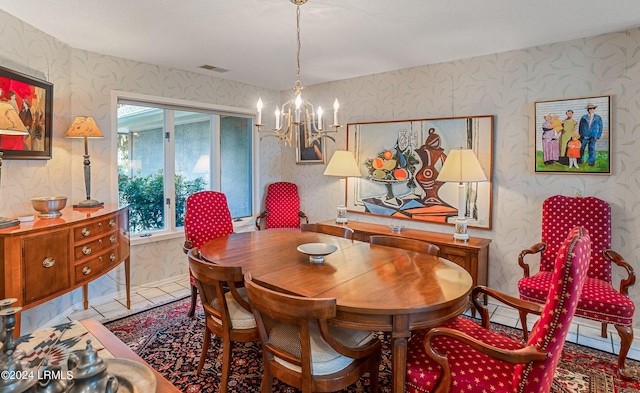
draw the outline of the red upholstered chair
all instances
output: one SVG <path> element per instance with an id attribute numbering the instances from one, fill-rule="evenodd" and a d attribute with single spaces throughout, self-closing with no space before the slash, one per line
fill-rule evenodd
<path id="1" fill-rule="evenodd" d="M 300 220 L 304 218 L 305 222 L 309 222 L 307 216 L 300 209 L 300 200 L 297 187 L 295 184 L 287 182 L 278 182 L 268 185 L 265 201 L 265 210 L 256 219 L 255 225 L 258 230 L 262 229 L 262 223 L 264 219 L 264 229 L 299 229 L 300 225 Z"/>
<path id="2" fill-rule="evenodd" d="M 603 323 L 601 335 L 607 337 L 606 323 L 613 323 L 622 341 L 618 359 L 618 371 L 620 376 L 625 378 L 630 377 L 625 368 L 625 360 L 633 339 L 632 318 L 635 311 L 634 303 L 628 296 L 628 288 L 635 283 L 635 275 L 631 266 L 619 255 L 610 249 L 611 245 L 611 209 L 608 203 L 595 197 L 572 197 L 557 195 L 544 200 L 542 207 L 542 242 L 522 251 L 517 259 L 524 272 L 524 277 L 517 283 L 521 299 L 541 303 L 545 302 L 551 281 L 554 257 L 567 234 L 572 227 L 580 225 L 588 229 L 592 242 L 591 257 L 587 280 L 582 291 L 580 302 L 575 315 Z M 627 277 L 621 281 L 619 291 L 612 286 L 612 262 L 626 270 Z M 531 277 L 529 265 L 525 262 L 525 256 L 540 253 L 540 271 Z M 525 336 L 527 331 L 526 314 L 520 314 Z"/>
<path id="3" fill-rule="evenodd" d="M 577 226 L 566 238 L 556 256 L 550 295 L 544 306 L 522 300 L 485 287 L 476 287 L 472 292 L 472 300 L 482 316 L 482 326 L 464 317 L 455 318 L 442 326 L 418 333 L 408 341 L 406 391 L 410 393 L 434 392 L 439 393 L 451 391 L 457 392 L 530 393 L 549 392 L 570 324 L 578 303 L 581 290 L 586 278 L 590 252 L 590 240 L 586 230 Z M 540 315 L 540 319 L 535 324 L 526 344 L 489 330 L 489 315 L 488 310 L 478 296 L 486 294 L 515 308 Z"/>
<path id="4" fill-rule="evenodd" d="M 233 223 L 227 202 L 226 196 L 222 193 L 214 191 L 201 191 L 189 196 L 186 201 L 186 209 L 184 221 L 185 242 L 182 250 L 186 253 L 193 247 L 199 248 L 208 241 L 220 237 L 226 236 L 233 233 Z M 194 316 L 197 299 L 197 288 L 195 280 L 190 269 L 191 299 L 191 307 L 188 313 L 190 317 Z"/>

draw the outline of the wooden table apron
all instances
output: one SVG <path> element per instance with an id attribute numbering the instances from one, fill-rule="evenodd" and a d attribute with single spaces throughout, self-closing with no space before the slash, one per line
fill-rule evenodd
<path id="1" fill-rule="evenodd" d="M 445 259 L 395 248 L 373 245 L 318 233 L 271 230 L 232 234 L 226 237 L 215 239 L 202 246 L 201 251 L 204 258 L 213 263 L 230 266 L 241 266 L 245 274 L 249 272 L 255 280 L 268 287 L 296 295 L 308 297 L 337 298 L 337 316 L 332 322 L 338 325 L 363 330 L 390 332 L 392 347 L 392 358 L 393 392 L 403 392 L 405 379 L 407 342 L 413 330 L 433 327 L 462 313 L 468 305 L 468 295 L 472 286 L 471 276 L 461 267 Z M 328 243 L 338 247 L 337 251 L 325 257 L 324 264 L 311 264 L 307 256 L 297 251 L 297 246 L 306 243 Z"/>

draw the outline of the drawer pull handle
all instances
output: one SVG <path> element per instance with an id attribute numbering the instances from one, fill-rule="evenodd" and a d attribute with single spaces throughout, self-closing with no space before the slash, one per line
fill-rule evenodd
<path id="1" fill-rule="evenodd" d="M 110 236 L 109 240 L 111 244 L 115 244 L 117 241 L 117 239 L 115 235 L 111 235 L 113 236 Z"/>
<path id="2" fill-rule="evenodd" d="M 49 268 L 55 265 L 55 259 L 51 258 L 52 257 L 48 257 L 43 260 L 42 265 L 45 268 Z"/>
<path id="3" fill-rule="evenodd" d="M 109 225 L 112 229 L 113 228 L 116 226 L 116 221 L 114 219 L 110 219 L 112 220 L 109 220 Z"/>
<path id="4" fill-rule="evenodd" d="M 102 223 L 100 221 L 98 224 L 99 229 L 100 228 L 102 227 Z"/>
<path id="5" fill-rule="evenodd" d="M 111 254 L 109 258 L 111 262 L 112 262 L 116 260 L 116 256 L 115 254 Z"/>
<path id="6" fill-rule="evenodd" d="M 90 235 L 91 231 L 87 228 L 86 227 L 81 230 L 81 234 L 86 237 L 88 237 Z"/>
<path id="7" fill-rule="evenodd" d="M 90 247 L 86 246 L 85 245 L 82 249 L 82 253 L 85 255 L 87 255 L 91 254 L 92 251 Z"/>
<path id="8" fill-rule="evenodd" d="M 86 267 L 83 267 L 82 272 L 83 275 L 87 275 L 91 273 L 92 268 L 88 266 L 84 266 Z"/>

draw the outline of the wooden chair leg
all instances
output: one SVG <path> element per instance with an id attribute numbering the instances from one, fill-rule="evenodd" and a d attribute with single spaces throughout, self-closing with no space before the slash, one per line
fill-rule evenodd
<path id="1" fill-rule="evenodd" d="M 634 334 L 632 327 L 628 326 L 614 325 L 619 335 L 621 340 L 621 344 L 618 359 L 618 377 L 625 379 L 633 379 L 633 375 L 626 369 L 626 364 L 625 364 L 627 355 L 632 343 Z"/>
<path id="2" fill-rule="evenodd" d="M 210 343 L 211 337 L 211 332 L 209 328 L 205 328 L 205 330 L 202 351 L 201 349 L 201 354 L 198 367 L 197 372 L 198 376 L 201 373 L 204 363 L 206 359 Z"/>
<path id="3" fill-rule="evenodd" d="M 193 286 L 191 288 L 191 303 L 190 308 L 188 312 L 188 316 L 191 318 L 195 318 L 195 311 L 197 300 L 198 291 L 197 293 L 197 287 Z"/>
<path id="4" fill-rule="evenodd" d="M 601 327 L 601 337 L 606 338 L 607 338 L 607 324 L 606 322 L 602 322 Z"/>
<path id="5" fill-rule="evenodd" d="M 370 385 L 369 392 L 372 393 L 377 393 L 378 391 L 379 366 L 379 362 L 377 362 L 373 359 L 380 359 L 380 354 L 376 357 L 372 358 L 372 360 L 370 360 L 370 366 L 369 370 L 370 378 Z"/>
<path id="6" fill-rule="evenodd" d="M 268 361 L 263 355 L 263 362 L 264 372 L 262 381 L 261 386 L 261 393 L 271 393 L 272 389 L 273 381 L 274 377 L 273 376 L 265 365 L 266 365 Z"/>
<path id="7" fill-rule="evenodd" d="M 228 382 L 230 374 L 231 357 L 232 353 L 233 346 L 233 342 L 228 338 L 223 338 L 223 346 L 222 371 L 221 382 L 219 392 L 227 392 L 228 388 Z"/>

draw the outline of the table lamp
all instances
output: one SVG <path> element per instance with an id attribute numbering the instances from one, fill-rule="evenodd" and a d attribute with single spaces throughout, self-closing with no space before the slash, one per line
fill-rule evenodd
<path id="1" fill-rule="evenodd" d="M 466 206 L 466 184 L 470 182 L 482 182 L 487 180 L 478 160 L 472 150 L 459 148 L 461 149 L 452 149 L 449 153 L 437 178 L 436 181 L 447 182 L 458 182 L 458 214 L 455 225 L 454 239 L 467 241 L 469 238 L 467 231 Z"/>
<path id="2" fill-rule="evenodd" d="M 352 152 L 340 150 L 334 153 L 323 175 L 342 177 L 340 178 L 345 203 L 338 206 L 336 222 L 338 224 L 345 224 L 348 222 L 346 204 L 346 177 L 360 177 L 361 173 L 354 156 Z"/>
<path id="3" fill-rule="evenodd" d="M 11 104 L 4 102 L 0 102 L 0 135 L 14 135 L 21 136 L 28 135 L 28 131 L 19 117 L 19 116 Z M 19 220 L 15 219 L 11 219 L 4 217 L 0 217 L 0 229 L 19 225 Z M 0 149 L 0 169 L 1 171 L 3 153 Z"/>
<path id="4" fill-rule="evenodd" d="M 90 194 L 91 183 L 90 166 L 90 157 L 88 153 L 88 138 L 102 138 L 103 135 L 92 117 L 88 116 L 77 116 L 67 132 L 66 137 L 69 138 L 84 138 L 84 174 L 86 193 L 86 199 L 72 206 L 75 208 L 88 208 L 101 206 L 105 203 L 91 199 Z"/>

